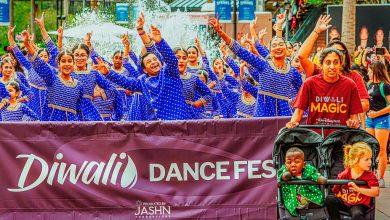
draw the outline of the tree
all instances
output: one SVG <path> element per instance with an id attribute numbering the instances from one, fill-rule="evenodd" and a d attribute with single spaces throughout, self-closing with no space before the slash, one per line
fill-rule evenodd
<path id="1" fill-rule="evenodd" d="M 341 35 L 342 40 L 346 45 L 348 49 L 352 54 L 355 48 L 355 31 L 356 5 L 356 0 L 345 0 L 343 1 L 343 5 L 342 28 L 342 37 Z"/>

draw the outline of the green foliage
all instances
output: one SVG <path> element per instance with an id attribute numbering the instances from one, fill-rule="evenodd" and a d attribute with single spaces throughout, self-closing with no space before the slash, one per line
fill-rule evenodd
<path id="1" fill-rule="evenodd" d="M 28 1 L 14 1 L 14 16 L 16 28 L 15 31 L 15 35 L 20 33 L 27 28 L 27 25 L 31 25 L 31 3 Z M 57 18 L 56 5 L 56 1 L 36 1 L 36 4 L 38 4 L 38 17 L 40 17 L 43 11 L 45 13 L 45 26 L 47 31 L 57 30 Z M 1 35 L 0 41 L 1 45 L 0 50 L 0 55 L 4 53 L 4 46 L 10 45 L 7 38 L 8 27 L 4 26 L 0 26 L 0 37 Z M 39 28 L 36 24 L 35 36 L 38 43 L 42 41 L 42 36 Z M 75 17 L 71 13 L 66 20 L 70 20 Z"/>
<path id="2" fill-rule="evenodd" d="M 19 34 L 28 27 L 26 26 L 31 24 L 31 3 L 28 1 L 14 1 L 14 16 L 16 28 L 15 30 L 15 34 Z M 40 16 L 44 10 L 45 14 L 45 26 L 48 31 L 55 30 L 57 29 L 56 8 L 56 1 L 35 1 L 38 5 L 38 16 Z M 9 45 L 7 37 L 8 27 L 4 26 L 0 26 L 0 36 L 2 36 L 0 39 L 1 46 L 0 50 L 0 54 L 4 53 L 3 47 Z M 37 42 L 41 41 L 42 37 L 38 26 L 36 24 L 36 29 L 35 34 Z"/>

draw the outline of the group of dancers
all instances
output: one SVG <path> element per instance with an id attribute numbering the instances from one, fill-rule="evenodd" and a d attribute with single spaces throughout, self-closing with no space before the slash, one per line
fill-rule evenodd
<path id="1" fill-rule="evenodd" d="M 141 55 L 136 54 L 131 49 L 128 35 L 122 36 L 124 50 L 114 52 L 111 60 L 103 60 L 91 45 L 91 32 L 70 51 L 62 49 L 62 28 L 58 29 L 59 38 L 56 46 L 46 31 L 43 15 L 35 20 L 41 31 L 46 48 L 38 48 L 27 31 L 22 31 L 23 43 L 20 49 L 13 39 L 14 27 L 9 27 L 8 38 L 12 50 L 3 56 L 1 62 L 1 121 L 41 120 L 46 121 L 60 121 L 179 120 L 216 118 L 238 118 L 291 116 L 293 112 L 292 104 L 306 75 L 297 52 L 282 36 L 282 26 L 286 16 L 282 14 L 277 16 L 275 28 L 276 34 L 267 45 L 263 39 L 266 29 L 256 33 L 257 24 L 256 19 L 250 26 L 250 38 L 246 34 L 238 43 L 221 30 L 219 22 L 216 18 L 211 18 L 208 23 L 220 35 L 222 42 L 220 47 L 221 55 L 210 62 L 198 39 L 186 48 L 171 48 L 161 35 L 160 30 L 152 25 L 150 34 L 145 32 L 145 19 L 142 13 L 137 21 L 137 31 L 144 45 Z M 235 60 L 228 53 L 226 47 L 239 59 Z"/>
<path id="2" fill-rule="evenodd" d="M 62 26 L 58 31 L 58 41 L 56 46 L 46 31 L 43 15 L 35 20 L 41 31 L 45 48 L 38 49 L 28 31 L 22 31 L 23 45 L 19 46 L 14 41 L 14 27 L 9 27 L 8 38 L 12 50 L 1 57 L 1 121 L 28 121 L 32 120 L 53 121 L 61 121 L 178 120 L 217 118 L 241 118 L 283 116 L 293 115 L 291 104 L 302 83 L 302 74 L 292 66 L 294 56 L 286 49 L 286 43 L 280 35 L 273 38 L 268 49 L 263 40 L 265 29 L 256 34 L 256 41 L 244 36 L 240 43 L 232 41 L 227 35 L 221 35 L 223 41 L 220 48 L 221 55 L 210 62 L 198 39 L 186 48 L 171 48 L 161 35 L 160 30 L 152 25 L 150 34 L 145 32 L 145 19 L 142 13 L 138 19 L 137 31 L 144 45 L 141 55 L 136 54 L 131 49 L 129 38 L 127 34 L 122 37 L 123 51 L 114 52 L 111 60 L 104 60 L 93 47 L 91 43 L 92 34 L 90 33 L 70 51 L 62 49 Z M 234 54 L 240 58 L 239 62 L 227 54 L 227 45 Z M 285 18 L 278 15 L 278 24 L 280 28 Z M 251 31 L 255 31 L 256 21 L 251 24 Z M 214 24 L 216 20 L 210 19 L 210 25 L 217 29 Z"/>

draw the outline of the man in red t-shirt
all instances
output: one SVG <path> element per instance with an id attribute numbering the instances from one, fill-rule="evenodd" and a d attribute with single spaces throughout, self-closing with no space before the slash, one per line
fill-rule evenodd
<path id="1" fill-rule="evenodd" d="M 348 127 L 359 128 L 359 122 L 357 114 L 363 112 L 356 84 L 350 79 L 341 75 L 340 73 L 342 56 L 338 50 L 332 48 L 328 48 L 323 51 L 324 56 L 321 56 L 320 62 L 323 68 L 323 74 L 314 76 L 309 78 L 305 81 L 298 94 L 293 105 L 296 109 L 292 118 L 291 121 L 286 124 L 286 127 L 291 128 L 296 127 L 302 118 L 304 111 L 308 109 L 307 125 L 347 125 Z"/>

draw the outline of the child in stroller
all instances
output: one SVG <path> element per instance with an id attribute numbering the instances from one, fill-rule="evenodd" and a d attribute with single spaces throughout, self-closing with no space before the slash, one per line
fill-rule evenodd
<path id="1" fill-rule="evenodd" d="M 335 185 L 333 188 L 334 195 L 327 196 L 325 202 L 329 215 L 332 220 L 340 219 L 340 210 L 341 210 L 351 213 L 352 220 L 365 219 L 365 214 L 370 207 L 371 201 L 371 197 L 377 197 L 379 194 L 379 183 L 373 172 L 370 171 L 372 163 L 372 149 L 366 142 L 357 142 L 352 145 L 344 145 L 344 162 L 345 170 L 340 173 L 337 179 L 352 179 L 363 180 L 367 182 L 367 186 L 357 186 L 354 182 L 349 182 L 348 185 Z"/>
<path id="2" fill-rule="evenodd" d="M 304 159 L 304 152 L 300 149 L 296 147 L 291 147 L 293 148 L 288 149 L 286 153 L 285 163 L 278 171 L 278 182 L 296 179 L 310 180 L 315 181 L 321 184 L 325 184 L 327 180 L 322 176 L 320 174 L 316 168 L 308 163 L 307 165 Z M 323 194 L 317 185 L 282 185 L 282 193 L 284 200 L 284 205 L 292 216 L 298 216 L 296 209 L 304 209 L 308 208 L 310 203 L 316 204 L 319 206 L 323 206 Z"/>
<path id="3" fill-rule="evenodd" d="M 326 208 L 320 206 L 323 202 L 323 194 L 318 186 L 314 185 L 312 180 L 318 181 L 317 179 L 319 176 L 316 168 L 320 168 L 324 166 L 321 162 L 319 148 L 323 140 L 323 138 L 317 133 L 309 129 L 301 128 L 297 128 L 293 129 L 282 129 L 279 133 L 277 139 L 275 140 L 273 152 L 273 159 L 275 168 L 278 169 L 278 195 L 277 199 L 278 211 L 278 219 L 288 219 L 292 220 L 311 219 L 327 219 L 327 215 Z M 290 152 L 299 158 L 303 170 L 304 163 L 306 164 L 306 168 L 302 171 L 304 180 L 299 180 L 295 177 L 293 177 L 288 181 L 282 181 L 282 175 L 287 172 L 286 159 L 290 159 Z M 308 186 L 311 188 L 311 192 L 316 192 L 316 195 L 321 195 L 321 198 L 316 199 L 312 199 L 315 203 L 311 202 L 306 209 L 295 209 L 298 207 L 297 188 L 304 189 Z M 284 192 L 289 185 L 292 187 L 293 196 Z M 290 184 L 294 181 L 309 181 L 309 184 Z M 310 171 L 310 176 L 316 175 L 314 177 L 308 178 L 305 172 Z M 292 171 L 290 168 L 290 173 L 295 175 L 301 172 Z M 294 201 L 294 206 L 290 205 L 292 201 Z M 300 150 L 293 150 L 297 148 Z M 290 174 L 284 174 L 288 176 Z"/>
<path id="4" fill-rule="evenodd" d="M 360 129 L 349 129 L 344 126 L 328 126 L 306 125 L 291 129 L 282 129 L 279 133 L 274 143 L 273 156 L 274 165 L 276 169 L 280 169 L 285 162 L 286 151 L 292 147 L 297 147 L 304 151 L 305 162 L 310 164 L 317 168 L 324 177 L 328 179 L 326 185 L 320 187 L 326 198 L 331 186 L 336 185 L 346 185 L 350 182 L 354 182 L 359 186 L 367 183 L 361 180 L 347 179 L 340 179 L 336 180 L 337 176 L 345 169 L 343 165 L 344 158 L 343 147 L 347 144 L 353 144 L 359 142 L 366 142 L 372 150 L 372 158 L 371 171 L 373 171 L 377 164 L 375 160 L 378 154 L 379 144 L 375 137 Z M 288 211 L 284 202 L 285 199 L 282 193 L 282 186 L 288 184 L 319 184 L 318 182 L 299 180 L 290 180 L 278 184 L 278 219 L 286 219 L 297 220 L 308 219 L 312 220 L 317 219 L 329 219 L 329 215 L 326 207 L 318 207 L 310 205 L 308 209 L 295 209 L 300 217 L 292 216 Z M 370 208 L 365 211 L 365 219 L 375 219 L 375 200 L 372 196 L 370 203 Z M 314 128 L 326 129 L 342 129 L 331 133 L 325 140 L 321 135 L 307 128 Z M 351 219 L 351 213 L 340 210 L 341 219 Z"/>

